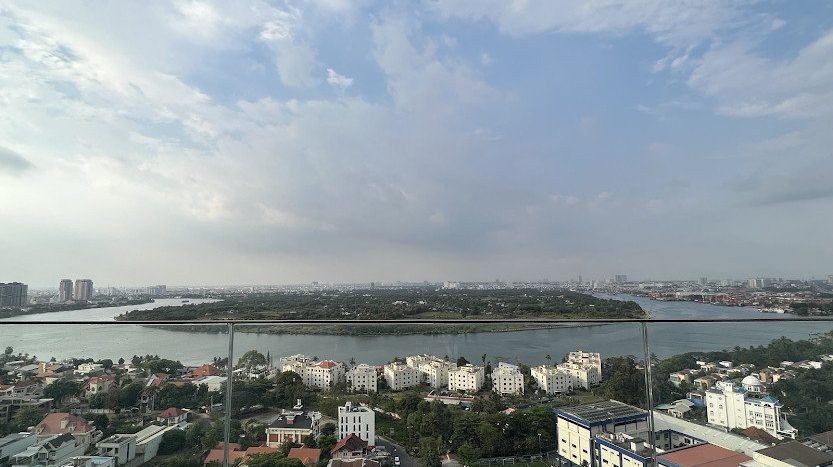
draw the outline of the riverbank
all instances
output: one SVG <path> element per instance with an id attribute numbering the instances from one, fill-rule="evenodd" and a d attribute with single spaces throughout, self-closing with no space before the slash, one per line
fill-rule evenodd
<path id="1" fill-rule="evenodd" d="M 346 335 L 411 335 L 464 334 L 562 328 L 564 321 L 586 319 L 615 321 L 621 319 L 650 319 L 651 315 L 635 302 L 604 298 L 561 290 L 514 289 L 502 290 L 439 290 L 423 287 L 402 289 L 378 290 L 373 289 L 345 292 L 288 293 L 258 294 L 240 297 L 228 297 L 219 302 L 190 306 L 166 307 L 128 311 L 114 319 L 140 324 L 146 321 L 218 321 L 218 326 L 179 326 L 173 329 L 215 333 L 227 319 L 280 322 L 301 319 L 310 320 L 341 321 L 345 323 L 309 324 L 240 325 L 238 329 L 259 334 Z M 518 320 L 512 323 L 478 324 L 465 323 L 466 319 L 495 319 Z M 370 326 L 350 322 L 362 320 L 384 320 L 384 324 Z M 525 323 L 524 320 L 557 320 L 553 323 Z M 462 320 L 461 324 L 436 323 L 435 320 Z M 407 319 L 410 323 L 396 323 Z"/>
<path id="2" fill-rule="evenodd" d="M 424 324 L 374 324 L 370 325 L 348 324 L 323 324 L 319 325 L 311 324 L 299 325 L 295 324 L 277 325 L 236 324 L 235 332 L 254 334 L 277 335 L 359 336 L 375 336 L 458 335 L 484 333 L 494 333 L 548 330 L 563 328 L 604 326 L 614 323 L 562 323 L 544 324 L 538 323 L 457 324 L 445 324 L 439 325 L 428 322 Z M 192 325 L 144 325 L 136 323 L 145 327 L 177 332 L 221 334 L 228 332 L 228 328 L 225 324 Z"/>
<path id="3" fill-rule="evenodd" d="M 116 302 L 104 303 L 84 303 L 55 305 L 51 304 L 45 305 L 33 305 L 27 308 L 7 309 L 0 310 L 0 319 L 6 319 L 15 317 L 72 311 L 96 309 L 126 306 L 135 306 L 153 303 L 155 299 L 149 298 L 125 300 Z"/>

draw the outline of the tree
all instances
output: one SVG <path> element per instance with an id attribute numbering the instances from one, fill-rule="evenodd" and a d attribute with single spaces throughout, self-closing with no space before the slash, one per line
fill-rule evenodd
<path id="1" fill-rule="evenodd" d="M 203 438 L 206 434 L 206 430 L 202 423 L 196 422 L 191 423 L 185 431 L 185 438 L 186 446 L 191 449 L 195 450 L 204 447 L 202 444 Z"/>
<path id="2" fill-rule="evenodd" d="M 7 346 L 5 349 L 4 353 L 6 356 L 10 356 L 13 354 L 13 350 L 14 351 L 12 346 Z"/>
<path id="3" fill-rule="evenodd" d="M 64 398 L 79 395 L 81 384 L 77 382 L 64 379 L 60 379 L 47 386 L 44 390 L 44 394 L 46 397 L 54 399 L 56 406 L 60 407 Z"/>
<path id="4" fill-rule="evenodd" d="M 118 360 L 118 364 L 121 365 L 123 365 L 125 362 L 124 358 L 119 358 Z"/>
<path id="5" fill-rule="evenodd" d="M 286 457 L 291 449 L 300 447 L 302 446 L 298 444 L 293 442 L 286 442 L 281 445 L 280 449 L 280 453 L 285 457 Z"/>
<path id="6" fill-rule="evenodd" d="M 457 454 L 459 458 L 465 466 L 471 464 L 480 458 L 481 454 L 479 449 L 474 445 L 467 443 L 460 446 L 457 450 Z"/>
<path id="7" fill-rule="evenodd" d="M 279 453 L 274 453 L 270 454 L 258 454 L 251 456 L 248 462 L 249 467 L 303 467 L 302 462 L 298 459 L 290 459 Z"/>
<path id="8" fill-rule="evenodd" d="M 437 439 L 432 437 L 424 437 L 420 439 L 420 465 L 424 467 L 441 467 L 442 463 L 439 457 L 439 444 Z"/>
<path id="9" fill-rule="evenodd" d="M 337 442 L 337 441 L 334 435 L 323 435 L 319 438 L 318 443 L 319 449 L 321 449 L 322 456 L 329 456 L 330 452 Z"/>
<path id="10" fill-rule="evenodd" d="M 92 421 L 96 428 L 100 430 L 106 430 L 109 425 L 110 421 L 107 415 L 102 414 L 98 414 L 93 417 Z"/>
<path id="11" fill-rule="evenodd" d="M 279 407 L 291 407 L 295 405 L 297 399 L 302 398 L 305 393 L 305 388 L 301 377 L 296 373 L 288 371 L 278 374 L 275 380 L 275 390 L 274 394 L 275 400 L 275 404 Z"/>
<path id="12" fill-rule="evenodd" d="M 29 427 L 37 425 L 44 417 L 44 413 L 36 407 L 23 407 L 13 417 L 10 425 L 13 431 L 20 432 L 27 431 Z"/>
<path id="13" fill-rule="evenodd" d="M 250 350 L 243 354 L 238 361 L 238 365 L 245 367 L 249 372 L 253 367 L 265 366 L 267 362 L 266 357 L 262 354 L 256 350 Z"/>
<path id="14" fill-rule="evenodd" d="M 186 446 L 186 435 L 184 431 L 179 429 L 174 429 L 168 431 L 163 434 L 158 450 L 159 454 L 166 455 L 172 454 L 182 449 Z"/>
<path id="15" fill-rule="evenodd" d="M 102 366 L 105 370 L 109 370 L 113 365 L 114 364 L 112 360 L 108 358 L 109 359 L 103 359 L 96 363 L 98 363 L 102 365 Z"/>
<path id="16" fill-rule="evenodd" d="M 321 429 L 321 435 L 323 436 L 334 435 L 336 430 L 336 427 L 334 423 L 325 423 Z"/>

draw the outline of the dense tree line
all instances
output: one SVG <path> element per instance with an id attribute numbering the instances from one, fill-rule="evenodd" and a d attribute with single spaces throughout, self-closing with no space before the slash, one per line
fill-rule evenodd
<path id="1" fill-rule="evenodd" d="M 447 406 L 439 401 L 427 402 L 415 393 L 408 393 L 396 398 L 377 394 L 372 397 L 371 404 L 384 410 L 399 415 L 399 419 L 383 415 L 377 416 L 377 428 L 381 432 L 388 428 L 384 435 L 389 435 L 418 455 L 424 465 L 433 466 L 438 462 L 437 456 L 447 451 L 455 452 L 467 463 L 481 457 L 495 457 L 524 453 L 531 454 L 554 447 L 556 422 L 554 412 L 549 407 L 538 407 L 506 414 L 501 412 L 505 407 L 499 395 L 493 393 L 484 398 L 478 397 L 469 410 L 456 406 Z"/>
<path id="2" fill-rule="evenodd" d="M 503 318 L 592 318 L 601 319 L 640 318 L 646 315 L 636 302 L 599 298 L 584 294 L 567 291 L 532 289 L 468 290 L 438 290 L 427 287 L 334 291 L 261 293 L 227 297 L 224 301 L 173 307 L 162 307 L 150 310 L 135 310 L 127 313 L 122 319 L 135 320 L 181 320 L 204 319 L 339 319 L 348 320 L 357 319 L 450 318 L 480 317 Z"/>

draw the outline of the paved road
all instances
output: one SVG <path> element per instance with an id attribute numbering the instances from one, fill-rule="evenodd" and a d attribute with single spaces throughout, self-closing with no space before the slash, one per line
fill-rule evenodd
<path id="1" fill-rule="evenodd" d="M 419 462 L 408 455 L 406 449 L 402 446 L 395 443 L 389 439 L 377 435 L 376 440 L 377 444 L 385 447 L 392 456 L 400 458 L 401 463 L 401 467 L 419 467 Z"/>

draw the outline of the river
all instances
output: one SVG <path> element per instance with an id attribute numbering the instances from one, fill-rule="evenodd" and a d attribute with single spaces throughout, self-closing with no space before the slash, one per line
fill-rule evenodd
<path id="1" fill-rule="evenodd" d="M 319 335 L 274 335 L 237 332 L 235 336 L 235 356 L 253 348 L 276 357 L 298 353 L 340 360 L 382 364 L 397 356 L 426 353 L 454 358 L 462 356 L 476 363 L 484 353 L 489 361 L 520 361 L 530 364 L 545 363 L 547 354 L 555 361 L 571 350 L 580 349 L 600 352 L 603 356 L 643 354 L 639 324 L 612 324 L 542 330 L 451 335 L 341 336 Z M 191 365 L 209 362 L 216 356 L 225 356 L 228 348 L 227 335 L 155 329 L 139 325 L 107 324 L 115 317 L 129 310 L 184 305 L 180 299 L 160 299 L 148 304 L 46 313 L 0 320 L 0 349 L 11 345 L 16 351 L 36 355 L 42 359 L 75 357 L 128 359 L 134 355 L 155 354 Z M 833 323 L 778 322 L 783 315 L 763 315 L 753 308 L 719 306 L 690 302 L 660 302 L 641 297 L 618 296 L 613 298 L 635 300 L 656 319 L 715 319 L 772 317 L 773 322 L 725 323 L 654 323 L 649 326 L 650 351 L 662 357 L 690 351 L 704 351 L 764 344 L 781 336 L 797 339 L 807 338 L 811 332 L 823 332 L 833 329 Z M 42 325 L 13 323 L 21 320 L 31 321 L 56 320 L 63 321 L 102 320 L 98 325 Z"/>

